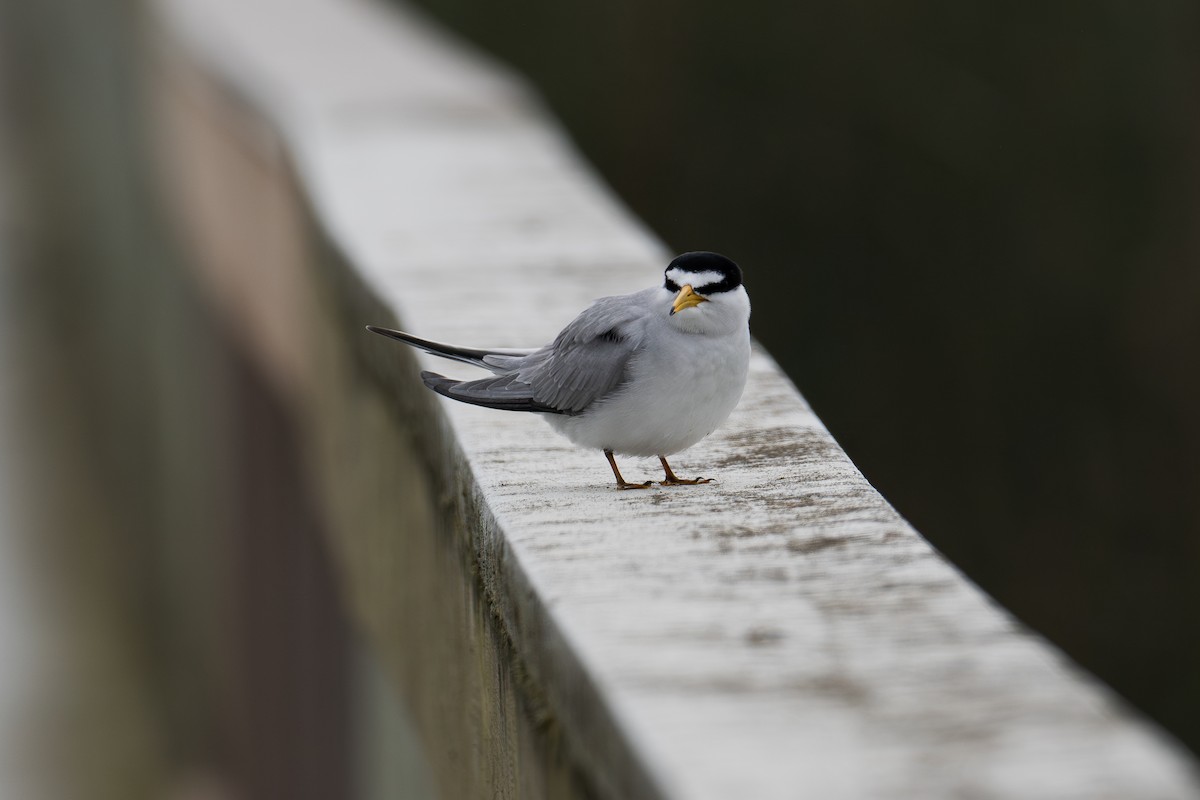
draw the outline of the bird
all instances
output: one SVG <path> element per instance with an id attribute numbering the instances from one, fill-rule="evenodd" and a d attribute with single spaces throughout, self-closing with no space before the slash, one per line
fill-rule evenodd
<path id="1" fill-rule="evenodd" d="M 712 483 L 713 478 L 679 478 L 666 459 L 694 445 L 721 425 L 739 402 L 747 380 L 751 348 L 749 321 L 751 308 L 741 269 L 733 260 L 713 252 L 699 251 L 680 254 L 665 267 L 662 284 L 626 295 L 600 298 L 578 315 L 548 345 L 533 349 L 471 348 L 431 341 L 400 331 L 368 324 L 367 330 L 435 355 L 492 371 L 492 377 L 462 381 L 424 370 L 420 376 L 426 387 L 449 399 L 494 409 L 540 414 L 552 428 L 577 445 L 604 452 L 619 490 L 646 489 L 655 482 L 626 482 L 614 456 L 658 457 L 664 472 L 661 487 Z"/>

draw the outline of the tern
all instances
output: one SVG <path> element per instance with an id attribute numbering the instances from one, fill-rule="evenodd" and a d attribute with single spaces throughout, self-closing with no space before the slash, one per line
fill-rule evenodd
<path id="1" fill-rule="evenodd" d="M 659 458 L 664 472 L 663 486 L 711 483 L 712 478 L 678 478 L 666 458 L 690 447 L 715 430 L 735 408 L 743 392 L 748 373 L 751 345 L 749 329 L 750 303 L 738 264 L 720 254 L 694 251 L 675 257 L 665 269 L 663 284 L 631 294 L 601 298 L 577 316 L 550 344 L 534 349 L 469 348 L 426 340 L 401 331 L 370 325 L 366 329 L 435 355 L 488 369 L 494 376 L 462 382 L 433 372 L 421 372 L 423 383 L 438 394 L 462 402 L 502 410 L 538 413 L 556 430 L 575 444 L 603 451 L 620 489 L 645 489 L 655 482 L 631 483 L 623 479 L 613 455 Z"/>

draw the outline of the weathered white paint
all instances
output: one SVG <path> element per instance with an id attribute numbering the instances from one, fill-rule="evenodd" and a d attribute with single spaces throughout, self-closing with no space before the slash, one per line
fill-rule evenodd
<path id="1" fill-rule="evenodd" d="M 640 769 L 656 793 L 677 798 L 990 797 L 1200 797 L 1194 762 L 1041 640 L 1024 630 L 945 561 L 869 486 L 766 353 L 756 352 L 747 393 L 728 425 L 674 462 L 677 473 L 715 475 L 713 485 L 616 492 L 601 454 L 574 450 L 533 415 L 506 414 L 440 400 L 441 422 L 454 446 L 445 454 L 476 512 L 472 547 L 487 595 L 520 656 L 602 793 L 622 784 L 605 771 Z M 160 0 L 161 15 L 173 36 L 279 132 L 320 225 L 381 303 L 409 330 L 438 341 L 514 347 L 542 344 L 593 298 L 655 284 L 671 254 L 605 190 L 524 90 L 495 66 L 452 45 L 411 14 L 345 0 Z M 375 363 L 391 359 L 391 344 L 354 326 L 342 332 Z M 621 466 L 629 481 L 657 476 L 656 463 L 627 461 Z M 423 366 L 468 376 L 471 370 L 421 355 Z M 756 264 L 743 264 L 753 297 Z M 611 728 L 621 743 L 590 739 Z M 398 350 L 392 369 L 410 369 Z"/>

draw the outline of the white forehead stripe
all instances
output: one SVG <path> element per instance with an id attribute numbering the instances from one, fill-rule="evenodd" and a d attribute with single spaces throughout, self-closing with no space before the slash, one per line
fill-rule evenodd
<path id="1" fill-rule="evenodd" d="M 666 277 L 678 286 L 689 284 L 695 289 L 699 289 L 709 285 L 721 282 L 725 277 L 722 273 L 714 271 L 694 272 L 674 268 L 666 271 Z"/>

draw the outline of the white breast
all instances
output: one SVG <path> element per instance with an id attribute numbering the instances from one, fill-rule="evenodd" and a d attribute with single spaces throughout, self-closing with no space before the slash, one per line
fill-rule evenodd
<path id="1" fill-rule="evenodd" d="M 741 397 L 747 377 L 750 352 L 749 328 L 743 327 L 734 333 L 720 336 L 693 335 L 664 327 L 653 345 L 636 351 L 630 363 L 630 381 L 611 397 L 598 401 L 578 416 L 546 415 L 547 423 L 578 445 L 633 456 L 667 456 L 688 448 L 716 429 L 730 414 Z"/>

